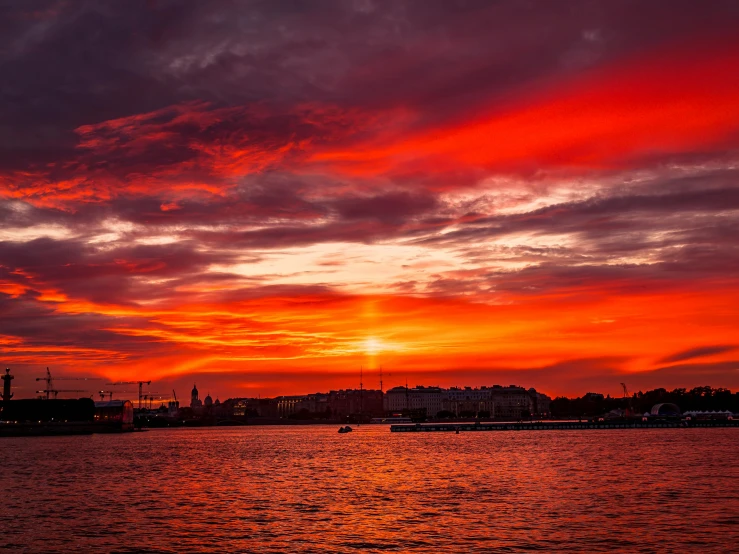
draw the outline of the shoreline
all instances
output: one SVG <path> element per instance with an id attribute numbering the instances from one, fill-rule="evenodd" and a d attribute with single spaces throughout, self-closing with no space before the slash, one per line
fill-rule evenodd
<path id="1" fill-rule="evenodd" d="M 624 429 L 679 429 L 732 427 L 739 428 L 739 421 L 729 420 L 720 420 L 676 421 L 662 420 L 660 421 L 613 421 L 589 422 L 567 421 L 556 421 L 523 423 L 476 423 L 472 424 L 460 423 L 438 424 L 397 424 L 390 427 L 390 432 L 463 432 L 483 432 L 557 430 L 601 430 Z"/>

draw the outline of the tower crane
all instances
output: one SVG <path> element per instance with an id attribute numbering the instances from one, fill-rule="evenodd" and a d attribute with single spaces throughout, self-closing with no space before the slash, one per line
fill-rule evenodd
<path id="1" fill-rule="evenodd" d="M 56 399 L 59 393 L 82 393 L 87 392 L 86 390 L 76 389 L 47 389 L 41 390 L 37 390 L 36 393 L 39 394 L 44 393 L 46 396 L 46 400 L 49 400 L 51 394 L 53 394 L 53 398 Z"/>
<path id="2" fill-rule="evenodd" d="M 622 382 L 620 384 L 623 390 L 623 397 L 627 402 L 625 413 L 628 416 L 634 416 L 634 410 L 633 410 L 631 397 L 629 394 L 626 384 Z"/>
<path id="3" fill-rule="evenodd" d="M 84 390 L 72 389 L 66 390 L 54 389 L 53 382 L 55 380 L 81 380 L 85 381 L 90 380 L 96 380 L 99 378 L 73 377 L 60 377 L 52 378 L 49 367 L 46 367 L 46 377 L 41 377 L 34 379 L 37 381 L 44 381 L 46 384 L 46 388 L 40 391 L 36 391 L 37 394 L 44 393 L 47 400 L 51 398 L 50 397 L 53 393 L 55 400 L 59 392 L 87 392 Z"/>
<path id="4" fill-rule="evenodd" d="M 146 384 L 147 386 L 151 384 L 151 380 L 147 381 L 122 381 L 107 383 L 107 385 L 114 386 L 126 385 L 131 384 L 138 384 L 138 407 L 140 410 L 142 405 L 143 391 L 143 385 Z"/>
<path id="5" fill-rule="evenodd" d="M 155 392 L 147 392 L 149 393 L 143 395 L 144 405 L 145 409 L 146 408 L 146 404 L 148 399 L 148 409 L 151 410 L 152 408 L 152 401 L 156 399 L 160 399 L 162 398 L 161 393 Z"/>

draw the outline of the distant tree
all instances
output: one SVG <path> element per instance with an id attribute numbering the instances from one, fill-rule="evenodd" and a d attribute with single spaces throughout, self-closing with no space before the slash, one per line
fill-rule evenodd
<path id="1" fill-rule="evenodd" d="M 455 417 L 454 413 L 448 410 L 440 410 L 435 416 L 439 419 L 450 419 Z"/>
<path id="2" fill-rule="evenodd" d="M 632 408 L 638 414 L 651 411 L 653 406 L 660 403 L 671 403 L 677 405 L 682 412 L 694 410 L 701 411 L 719 411 L 728 410 L 734 412 L 739 412 L 739 393 L 732 393 L 729 389 L 723 388 L 714 389 L 709 386 L 701 386 L 688 390 L 684 388 L 677 388 L 671 391 L 664 388 L 658 388 L 644 392 L 640 391 L 634 394 L 629 398 L 606 398 L 599 400 L 592 395 L 576 398 L 557 397 L 551 403 L 550 409 L 553 417 L 587 417 L 600 416 L 614 409 L 621 409 Z"/>
<path id="3" fill-rule="evenodd" d="M 289 419 L 300 420 L 306 420 L 313 419 L 313 415 L 306 409 L 304 408 L 299 411 L 288 416 Z"/>

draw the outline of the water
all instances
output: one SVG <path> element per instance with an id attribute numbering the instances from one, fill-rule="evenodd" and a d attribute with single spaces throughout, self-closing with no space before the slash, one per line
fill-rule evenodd
<path id="1" fill-rule="evenodd" d="M 338 435 L 336 426 L 158 430 L 126 435 L 1 439 L 0 444 L 0 523 L 2 530 L 0 545 L 14 552 L 425 552 L 614 551 L 627 552 L 739 552 L 739 429 L 706 429 L 393 434 L 384 426 L 362 426 L 352 434 Z"/>

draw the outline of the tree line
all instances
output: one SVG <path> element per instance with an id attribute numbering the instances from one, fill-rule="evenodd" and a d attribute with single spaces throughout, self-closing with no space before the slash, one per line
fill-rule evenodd
<path id="1" fill-rule="evenodd" d="M 573 417 L 602 415 L 616 409 L 631 409 L 637 414 L 642 414 L 650 411 L 655 404 L 664 403 L 671 403 L 677 405 L 682 412 L 691 411 L 721 411 L 728 410 L 735 413 L 739 412 L 739 392 L 733 393 L 727 388 L 713 388 L 709 386 L 703 386 L 690 389 L 679 388 L 669 391 L 664 388 L 660 388 L 643 392 L 639 391 L 630 397 L 611 397 L 596 393 L 590 393 L 578 398 L 557 397 L 551 403 L 550 410 L 553 417 Z"/>

